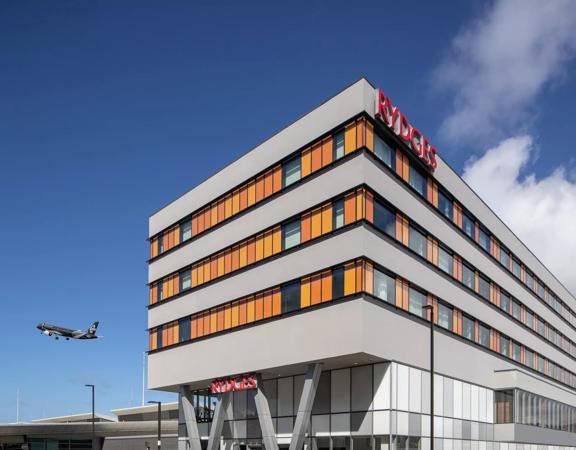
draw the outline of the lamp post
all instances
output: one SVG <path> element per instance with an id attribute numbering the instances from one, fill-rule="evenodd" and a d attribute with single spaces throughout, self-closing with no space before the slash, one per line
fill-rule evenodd
<path id="1" fill-rule="evenodd" d="M 158 424 L 157 429 L 158 434 L 157 437 L 157 450 L 161 450 L 161 402 L 159 401 L 148 401 L 148 403 L 155 404 L 158 406 L 157 415 L 158 416 L 157 421 Z"/>
<path id="2" fill-rule="evenodd" d="M 430 330 L 430 398 L 430 450 L 434 450 L 434 308 L 433 304 L 423 305 L 422 309 L 429 312 Z"/>
<path id="3" fill-rule="evenodd" d="M 94 449 L 95 439 L 95 385 L 91 384 L 86 384 L 85 387 L 89 387 L 91 388 L 92 400 L 92 449 Z"/>

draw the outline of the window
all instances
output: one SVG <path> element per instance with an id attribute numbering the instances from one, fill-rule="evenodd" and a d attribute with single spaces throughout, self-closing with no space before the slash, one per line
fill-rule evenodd
<path id="1" fill-rule="evenodd" d="M 463 224 L 463 230 L 470 238 L 475 239 L 475 223 L 474 219 L 473 219 L 465 213 L 464 212 L 462 216 Z"/>
<path id="2" fill-rule="evenodd" d="M 521 270 L 519 261 L 514 258 L 512 258 L 512 271 L 514 275 L 518 278 L 520 278 Z"/>
<path id="3" fill-rule="evenodd" d="M 495 395 L 496 423 L 500 424 L 505 423 L 510 423 L 514 422 L 513 406 L 514 406 L 514 390 L 508 390 L 506 391 L 496 391 Z"/>
<path id="4" fill-rule="evenodd" d="M 180 319 L 178 328 L 179 332 L 179 342 L 183 342 L 189 340 L 191 337 L 190 318 L 188 317 L 189 318 Z"/>
<path id="5" fill-rule="evenodd" d="M 163 287 L 164 283 L 160 281 L 160 282 L 157 283 L 157 299 L 158 301 L 163 300 Z"/>
<path id="6" fill-rule="evenodd" d="M 409 173 L 409 182 L 410 186 L 414 188 L 421 196 L 426 197 L 426 179 L 424 175 L 415 167 L 411 163 Z"/>
<path id="7" fill-rule="evenodd" d="M 299 157 L 298 157 L 286 162 L 283 166 L 283 182 L 284 188 L 300 180 L 301 176 L 301 161 Z"/>
<path id="8" fill-rule="evenodd" d="M 542 282 L 538 282 L 537 291 L 538 296 L 542 299 L 546 298 L 545 297 L 545 290 L 544 286 Z"/>
<path id="9" fill-rule="evenodd" d="M 336 200 L 333 204 L 333 229 L 337 229 L 343 226 L 344 224 L 344 200 L 342 199 L 338 199 L 340 200 Z"/>
<path id="10" fill-rule="evenodd" d="M 539 319 L 538 320 L 538 333 L 542 336 L 546 335 L 545 334 L 545 324 L 543 320 Z"/>
<path id="11" fill-rule="evenodd" d="M 337 268 L 332 271 L 332 298 L 335 299 L 340 298 L 344 296 L 344 268 Z"/>
<path id="12" fill-rule="evenodd" d="M 426 237 L 420 232 L 414 228 L 415 227 L 410 226 L 409 233 L 409 247 L 418 254 L 426 259 L 427 253 L 427 244 Z"/>
<path id="13" fill-rule="evenodd" d="M 479 276 L 479 293 L 484 299 L 489 300 L 490 300 L 490 283 L 487 279 L 482 276 Z"/>
<path id="14" fill-rule="evenodd" d="M 501 334 L 500 339 L 500 353 L 506 356 L 509 356 L 510 339 L 507 337 Z"/>
<path id="15" fill-rule="evenodd" d="M 438 302 L 438 313 L 437 318 L 438 326 L 450 330 L 452 330 L 453 311 L 452 308 Z"/>
<path id="16" fill-rule="evenodd" d="M 336 160 L 342 158 L 344 155 L 344 131 L 341 131 L 334 136 L 333 145 L 333 159 Z"/>
<path id="17" fill-rule="evenodd" d="M 475 324 L 474 320 L 465 315 L 463 316 L 462 327 L 462 336 L 467 339 L 473 341 L 474 339 L 475 331 L 474 333 L 475 328 Z"/>
<path id="18" fill-rule="evenodd" d="M 395 225 L 396 217 L 395 213 L 378 201 L 374 202 L 374 225 L 379 229 L 390 236 L 395 238 Z"/>
<path id="19" fill-rule="evenodd" d="M 526 365 L 531 368 L 534 368 L 534 354 L 531 350 L 527 349 L 525 349 L 525 365 Z"/>
<path id="20" fill-rule="evenodd" d="M 192 229 L 191 220 L 186 221 L 181 224 L 180 225 L 180 232 L 181 242 L 183 242 L 191 238 L 192 236 Z"/>
<path id="21" fill-rule="evenodd" d="M 439 189 L 438 196 L 438 207 L 439 211 L 451 221 L 453 220 L 453 204 L 451 200 Z"/>
<path id="22" fill-rule="evenodd" d="M 538 355 L 538 370 L 543 373 L 544 373 L 544 358 L 542 356 Z"/>
<path id="23" fill-rule="evenodd" d="M 521 348 L 520 344 L 516 343 L 517 342 L 512 342 L 512 359 L 518 362 L 520 362 L 521 358 Z"/>
<path id="24" fill-rule="evenodd" d="M 463 263 L 463 284 L 469 288 L 473 290 L 475 289 L 475 271 L 467 265 Z"/>
<path id="25" fill-rule="evenodd" d="M 533 274 L 527 270 L 526 271 L 526 279 L 525 284 L 532 290 L 534 285 L 534 281 Z"/>
<path id="26" fill-rule="evenodd" d="M 163 235 L 162 234 L 158 236 L 158 249 L 159 253 L 163 253 L 164 251 L 163 239 Z"/>
<path id="27" fill-rule="evenodd" d="M 282 226 L 283 243 L 283 247 L 285 250 L 291 248 L 300 244 L 301 235 L 300 232 L 300 218 Z"/>
<path id="28" fill-rule="evenodd" d="M 512 300 L 512 315 L 515 319 L 520 320 L 521 318 L 521 305 L 516 301 Z"/>
<path id="29" fill-rule="evenodd" d="M 163 328 L 164 327 L 160 326 L 157 328 L 156 339 L 157 339 L 156 348 L 158 349 L 162 348 L 163 344 L 162 343 L 162 339 L 163 331 L 162 333 Z"/>
<path id="30" fill-rule="evenodd" d="M 423 308 L 426 304 L 426 295 L 418 291 L 411 287 L 409 290 L 409 312 L 410 312 L 420 317 L 425 318 L 426 316 L 426 312 Z"/>
<path id="31" fill-rule="evenodd" d="M 391 277 L 384 273 L 376 269 L 374 271 L 374 289 L 373 291 L 375 296 L 387 302 L 394 304 L 395 302 L 395 280 Z"/>
<path id="32" fill-rule="evenodd" d="M 509 266 L 510 257 L 508 251 L 504 248 L 501 247 L 500 252 L 500 262 L 504 267 L 508 268 Z"/>
<path id="33" fill-rule="evenodd" d="M 479 244 L 486 252 L 490 252 L 490 240 L 489 236 L 486 231 L 482 228 L 479 228 Z"/>
<path id="34" fill-rule="evenodd" d="M 525 312 L 525 323 L 528 327 L 533 328 L 534 322 L 533 324 L 534 317 L 533 313 L 531 311 L 527 310 Z"/>
<path id="35" fill-rule="evenodd" d="M 481 324 L 479 324 L 479 344 L 487 348 L 489 348 L 490 344 L 490 329 L 487 327 Z"/>
<path id="36" fill-rule="evenodd" d="M 300 296 L 301 290 L 300 281 L 294 281 L 296 282 L 289 283 L 281 287 L 281 291 L 282 313 L 286 313 L 300 309 Z"/>
<path id="37" fill-rule="evenodd" d="M 389 167 L 393 168 L 393 151 L 391 147 L 383 140 L 379 136 L 375 135 L 374 146 L 374 152 L 375 156 L 385 163 Z"/>
<path id="38" fill-rule="evenodd" d="M 179 275 L 180 285 L 180 291 L 183 291 L 191 288 L 191 270 L 189 269 L 182 272 L 181 271 Z"/>
<path id="39" fill-rule="evenodd" d="M 501 291 L 500 298 L 500 308 L 508 313 L 510 312 L 510 296 L 506 293 L 503 291 Z"/>
<path id="40" fill-rule="evenodd" d="M 453 275 L 453 259 L 452 255 L 441 247 L 440 246 L 438 250 L 439 264 L 439 268 L 443 271 L 450 275 Z"/>

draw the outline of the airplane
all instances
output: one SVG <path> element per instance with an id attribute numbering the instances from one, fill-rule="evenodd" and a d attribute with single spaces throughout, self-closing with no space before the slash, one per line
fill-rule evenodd
<path id="1" fill-rule="evenodd" d="M 74 339 L 96 339 L 102 336 L 96 336 L 96 332 L 99 322 L 95 321 L 86 331 L 80 330 L 75 330 L 57 326 L 45 323 L 41 323 L 37 325 L 37 329 L 39 329 L 43 335 L 50 336 L 54 336 L 57 341 L 61 337 L 67 338 L 65 340 Z"/>

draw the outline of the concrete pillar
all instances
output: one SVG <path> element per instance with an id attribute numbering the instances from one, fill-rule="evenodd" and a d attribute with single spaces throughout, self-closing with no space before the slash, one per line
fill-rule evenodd
<path id="1" fill-rule="evenodd" d="M 257 388 L 255 396 L 255 404 L 261 429 L 263 443 L 266 450 L 278 450 L 278 445 L 272 419 L 268 400 L 264 391 L 264 388 L 261 376 L 257 374 Z"/>
<path id="2" fill-rule="evenodd" d="M 295 424 L 289 448 L 289 450 L 301 450 L 303 447 L 306 433 L 308 430 L 312 409 L 320 377 L 322 364 L 317 362 L 316 364 L 310 365 L 306 373 L 302 392 L 295 421 Z"/>
<path id="3" fill-rule="evenodd" d="M 219 394 L 219 398 L 216 404 L 216 408 L 214 412 L 214 416 L 212 421 L 207 450 L 217 450 L 220 444 L 224 422 L 227 414 L 228 405 L 229 405 L 232 394 L 231 392 L 227 392 Z"/>
<path id="4" fill-rule="evenodd" d="M 178 445 L 178 450 L 202 450 L 201 445 L 197 421 L 196 420 L 196 413 L 193 405 L 192 396 L 189 386 L 181 386 L 179 390 L 179 410 Z M 180 432 L 180 424 L 185 424 L 186 434 L 185 439 L 181 439 Z"/>

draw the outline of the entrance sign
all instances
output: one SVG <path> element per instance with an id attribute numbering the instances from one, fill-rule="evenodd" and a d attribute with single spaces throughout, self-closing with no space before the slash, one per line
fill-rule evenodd
<path id="1" fill-rule="evenodd" d="M 411 125 L 404 113 L 392 104 L 391 100 L 386 96 L 382 90 L 378 89 L 378 101 L 376 117 L 393 131 L 397 135 L 406 142 L 411 149 L 420 159 L 424 164 L 432 170 L 437 169 L 437 164 L 436 155 L 437 151 L 422 134 L 419 130 Z"/>
<path id="2" fill-rule="evenodd" d="M 218 379 L 212 381 L 211 386 L 211 393 L 213 394 L 229 392 L 236 391 L 240 391 L 252 389 L 256 389 L 258 385 L 257 380 L 255 374 L 250 374 L 248 375 L 242 375 L 234 377 L 226 377 Z"/>

